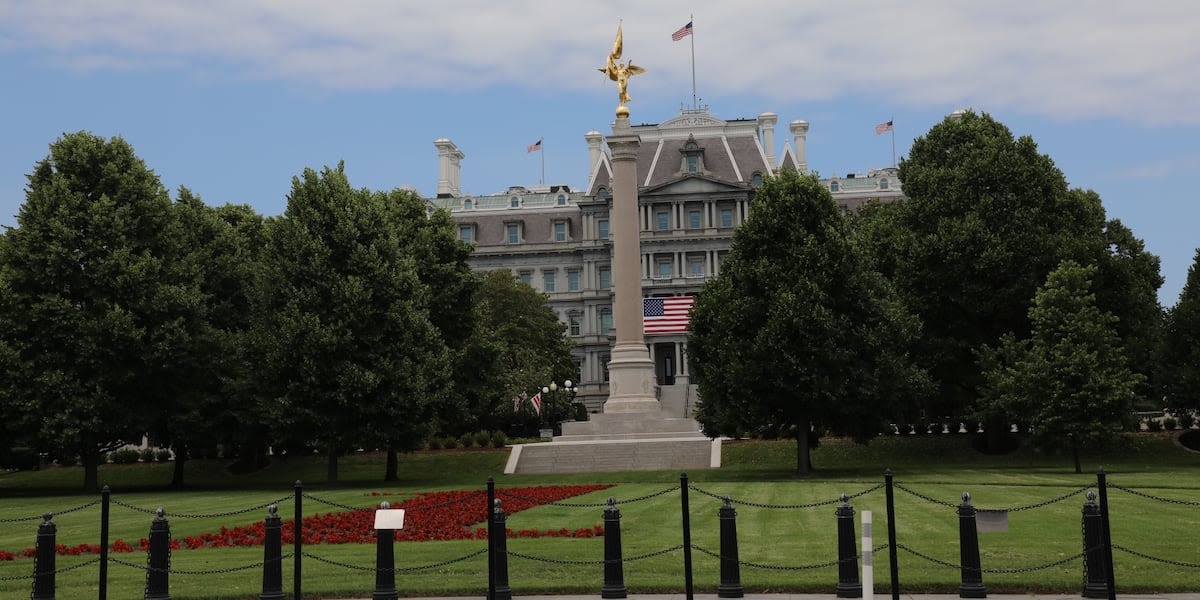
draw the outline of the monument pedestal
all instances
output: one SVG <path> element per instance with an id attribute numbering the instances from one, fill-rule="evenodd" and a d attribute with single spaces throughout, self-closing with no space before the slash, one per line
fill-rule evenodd
<path id="1" fill-rule="evenodd" d="M 639 342 L 629 343 L 618 342 L 614 347 L 608 367 L 609 371 L 609 397 L 604 406 L 604 414 L 641 413 L 658 413 L 662 410 L 655 393 L 655 378 L 654 365 L 645 345 Z"/>

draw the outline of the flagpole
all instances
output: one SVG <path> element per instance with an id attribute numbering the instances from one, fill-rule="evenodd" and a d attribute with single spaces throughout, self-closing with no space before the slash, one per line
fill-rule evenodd
<path id="1" fill-rule="evenodd" d="M 893 158 L 892 167 L 895 168 L 896 166 L 895 138 L 894 115 L 889 122 L 892 124 L 891 130 L 892 144 L 892 154 Z"/>
<path id="2" fill-rule="evenodd" d="M 541 178 L 538 185 L 545 185 L 545 146 L 543 141 L 540 149 L 541 159 Z M 544 140 L 544 137 L 539 139 Z M 893 142 L 893 148 L 894 146 L 894 140 Z M 894 148 L 893 153 L 894 155 Z"/>
<path id="3" fill-rule="evenodd" d="M 693 27 L 690 35 L 692 70 L 693 104 L 693 110 L 698 110 L 698 103 L 696 89 L 695 51 L 694 50 L 695 31 L 694 22 L 694 14 L 689 16 L 689 24 Z"/>

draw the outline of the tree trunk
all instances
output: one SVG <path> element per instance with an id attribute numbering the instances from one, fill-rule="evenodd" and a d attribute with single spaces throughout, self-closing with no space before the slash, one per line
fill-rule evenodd
<path id="1" fill-rule="evenodd" d="M 338 452 L 333 447 L 329 447 L 327 454 L 327 484 L 333 485 L 338 483 Z"/>
<path id="2" fill-rule="evenodd" d="M 985 429 L 986 449 L 987 453 L 992 454 L 999 454 L 1004 451 L 1006 443 L 1005 439 L 1009 431 L 1008 422 L 1006 416 L 993 416 L 986 419 L 984 425 Z"/>
<path id="3" fill-rule="evenodd" d="M 169 487 L 176 489 L 180 489 L 184 487 L 184 469 L 187 458 L 187 447 L 177 447 L 172 450 L 174 450 L 174 461 L 172 479 Z"/>
<path id="4" fill-rule="evenodd" d="M 99 492 L 98 475 L 98 468 L 100 457 L 100 451 L 92 445 L 87 445 L 81 453 L 81 459 L 84 469 L 84 478 L 83 487 L 85 492 Z"/>
<path id="5" fill-rule="evenodd" d="M 1077 474 L 1082 474 L 1080 458 L 1078 445 L 1074 437 L 1071 437 L 1071 444 L 1072 452 L 1074 463 L 1074 472 Z"/>
<path id="6" fill-rule="evenodd" d="M 398 454 L 396 450 L 392 449 L 388 449 L 386 459 L 386 463 L 384 481 L 389 482 L 394 482 L 399 481 L 398 474 Z"/>
<path id="7" fill-rule="evenodd" d="M 809 440 L 810 430 L 810 423 L 806 420 L 802 420 L 797 426 L 796 440 L 797 442 L 797 462 L 796 475 L 805 475 L 811 472 L 811 461 Z"/>

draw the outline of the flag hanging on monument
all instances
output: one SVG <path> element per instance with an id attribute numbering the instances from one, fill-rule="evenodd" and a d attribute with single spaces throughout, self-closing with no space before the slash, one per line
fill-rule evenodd
<path id="1" fill-rule="evenodd" d="M 686 333 L 690 318 L 689 314 L 694 302 L 694 296 L 677 296 L 673 297 L 652 297 L 643 299 L 644 308 L 643 321 L 645 334 L 659 334 Z"/>

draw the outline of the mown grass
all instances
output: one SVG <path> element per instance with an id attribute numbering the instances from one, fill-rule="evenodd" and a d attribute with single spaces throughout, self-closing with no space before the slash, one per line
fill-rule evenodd
<path id="1" fill-rule="evenodd" d="M 696 589 L 713 592 L 719 582 L 718 561 L 702 551 L 719 551 L 718 496 L 730 495 L 737 502 L 742 582 L 748 592 L 831 592 L 838 581 L 836 566 L 810 567 L 836 559 L 835 499 L 842 493 L 855 494 L 854 508 L 874 513 L 876 545 L 887 542 L 883 469 L 894 471 L 897 537 L 901 589 L 906 592 L 957 592 L 959 572 L 930 560 L 958 563 L 958 519 L 953 508 L 967 490 L 979 508 L 1022 508 L 1066 496 L 1064 500 L 1009 514 L 1009 531 L 979 534 L 984 569 L 1016 570 L 983 575 L 989 592 L 1079 593 L 1082 583 L 1082 561 L 1038 568 L 1080 554 L 1082 488 L 1095 485 L 1097 468 L 1104 466 L 1111 486 L 1109 492 L 1114 542 L 1127 549 L 1192 566 L 1175 566 L 1116 551 L 1117 588 L 1123 593 L 1198 591 L 1199 569 L 1194 534 L 1200 524 L 1200 454 L 1185 451 L 1165 436 L 1139 435 L 1105 453 L 1087 457 L 1083 474 L 1075 474 L 1068 458 L 1024 452 L 995 456 L 974 452 L 966 435 L 880 437 L 867 447 L 830 439 L 814 452 L 815 474 L 794 477 L 795 449 L 793 442 L 738 442 L 725 446 L 722 468 L 689 473 L 694 572 Z M 343 459 L 339 486 L 325 484 L 322 457 L 291 458 L 249 475 L 231 475 L 219 461 L 196 461 L 188 465 L 189 491 L 166 491 L 171 464 L 107 466 L 100 473 L 119 502 L 145 510 L 165 506 L 175 538 L 261 520 L 266 510 L 202 519 L 184 518 L 186 514 L 219 513 L 261 505 L 290 494 L 295 480 L 305 481 L 305 514 L 339 511 L 312 498 L 352 506 L 373 506 L 373 491 L 404 493 L 445 489 L 483 489 L 488 475 L 501 487 L 564 483 L 609 483 L 615 487 L 569 501 L 600 504 L 610 495 L 619 500 L 625 558 L 659 554 L 625 564 L 625 582 L 632 592 L 680 592 L 683 588 L 682 549 L 679 472 L 646 472 L 503 476 L 506 451 L 463 450 L 409 454 L 401 458 L 401 482 L 382 484 L 383 456 L 363 453 Z M 510 581 L 515 594 L 596 593 L 602 585 L 603 539 L 517 538 L 508 540 Z M 12 521 L 90 503 L 96 496 L 75 492 L 83 479 L 78 467 L 0 475 L 0 549 L 18 551 L 34 544 L 38 520 Z M 482 541 L 401 543 L 396 546 L 397 585 L 403 595 L 480 595 L 487 586 L 486 557 L 474 555 Z M 262 561 L 262 548 L 183 550 L 172 555 L 171 595 L 176 599 L 253 598 L 262 590 L 258 569 L 232 570 Z M 305 547 L 303 591 L 313 597 L 368 597 L 375 582 L 372 568 L 375 548 L 368 545 L 318 545 Z M 510 515 L 507 525 L 514 530 L 588 527 L 602 522 L 602 509 L 545 506 Z M 109 597 L 136 597 L 144 587 L 144 554 L 114 555 L 127 563 L 110 566 Z M 60 544 L 98 541 L 99 508 L 93 507 L 55 516 Z M 134 541 L 147 535 L 152 514 L 114 505 L 110 536 Z M 0 561 L 0 598 L 29 594 L 32 560 Z M 91 565 L 60 574 L 58 598 L 95 597 L 98 568 Z M 875 557 L 877 590 L 888 588 L 886 550 Z M 59 556 L 59 569 L 94 558 Z M 291 593 L 292 560 L 284 562 L 285 591 Z M 290 518 L 293 506 L 286 500 L 280 512 Z M 805 506 L 809 508 L 762 508 L 754 505 Z M 445 562 L 442 566 L 414 571 L 408 569 Z M 1164 499 L 1145 498 L 1122 488 Z"/>

